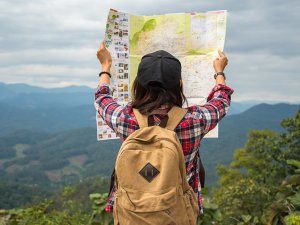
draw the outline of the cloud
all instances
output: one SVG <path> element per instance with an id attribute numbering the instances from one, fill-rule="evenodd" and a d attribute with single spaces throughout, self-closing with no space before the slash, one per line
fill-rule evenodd
<path id="1" fill-rule="evenodd" d="M 238 53 L 233 53 L 229 55 L 229 59 L 230 59 L 227 72 L 228 82 L 235 90 L 233 97 L 234 101 L 256 100 L 261 101 L 300 102 L 299 95 L 300 80 L 298 74 L 294 72 L 294 66 L 300 62 L 300 56 L 292 58 L 288 58 L 272 54 L 270 52 L 258 51 L 250 54 L 246 52 L 244 54 Z"/>
<path id="2" fill-rule="evenodd" d="M 227 32 L 225 50 L 229 56 L 230 64 L 225 72 L 228 76 L 228 82 L 236 91 L 233 98 L 240 101 L 253 99 L 258 100 L 300 101 L 297 89 L 299 85 L 298 71 L 300 44 L 298 38 L 300 32 L 298 28 L 300 5 L 297 0 L 284 1 L 276 0 L 257 1 L 259 0 L 241 1 L 228 0 L 220 1 L 168 0 L 164 1 L 156 0 L 149 1 L 131 0 L 124 1 L 118 0 L 50 0 L 11 0 L 0 2 L 1 11 L 0 20 L 0 81 L 13 83 L 22 82 L 42 86 L 61 86 L 69 84 L 83 84 L 94 87 L 97 81 L 96 75 L 99 71 L 99 65 L 95 56 L 95 52 L 104 36 L 105 23 L 109 8 L 113 8 L 139 15 L 144 15 L 215 10 L 224 9 L 228 10 Z"/>
<path id="3" fill-rule="evenodd" d="M 12 51 L 8 51 L 0 52 L 0 65 L 2 68 L 4 67 L 16 65 L 39 64 L 50 65 L 56 65 L 81 66 L 97 66 L 98 62 L 96 56 L 96 52 L 95 48 L 83 47 L 71 47 L 69 48 L 58 48 L 36 49 L 23 49 Z"/>
<path id="4" fill-rule="evenodd" d="M 4 78 L 6 82 L 11 83 L 26 83 L 44 87 L 61 87 L 71 85 L 84 85 L 92 87 L 96 87 L 97 73 L 98 71 L 94 68 L 78 66 L 55 65 L 33 64 L 28 64 L 26 65 L 15 66 L 1 67 L 0 70 L 1 78 Z"/>

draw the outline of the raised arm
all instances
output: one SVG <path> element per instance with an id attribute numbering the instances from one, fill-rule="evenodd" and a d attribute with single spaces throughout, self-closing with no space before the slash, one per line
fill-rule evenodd
<path id="1" fill-rule="evenodd" d="M 228 60 L 226 56 L 223 52 L 219 51 L 219 57 L 214 60 L 213 65 L 215 72 L 216 85 L 212 90 L 207 99 L 207 103 L 202 106 L 192 106 L 192 111 L 194 111 L 194 119 L 200 119 L 201 123 L 202 131 L 203 135 L 207 133 L 215 127 L 220 120 L 224 117 L 228 110 L 231 102 L 231 95 L 233 91 L 230 87 L 226 86 L 224 70 L 227 64 L 228 64 Z"/>
<path id="2" fill-rule="evenodd" d="M 101 116 L 110 128 L 112 128 L 118 134 L 118 121 L 121 115 L 124 111 L 124 107 L 120 105 L 113 99 L 111 90 L 109 85 L 110 83 L 110 71 L 112 60 L 110 53 L 106 48 L 104 42 L 102 42 L 96 54 L 98 58 L 102 68 L 100 78 L 98 83 L 98 87 L 95 93 L 95 100 L 94 104 L 96 109 Z"/>

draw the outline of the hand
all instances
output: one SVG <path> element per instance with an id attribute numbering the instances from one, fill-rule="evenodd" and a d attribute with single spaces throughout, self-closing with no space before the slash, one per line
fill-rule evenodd
<path id="1" fill-rule="evenodd" d="M 96 53 L 97 57 L 100 62 L 102 66 L 102 70 L 105 71 L 110 69 L 112 62 L 112 58 L 110 53 L 106 48 L 104 42 L 105 41 L 103 41 L 100 46 Z"/>
<path id="2" fill-rule="evenodd" d="M 218 52 L 220 57 L 215 59 L 213 62 L 213 65 L 216 73 L 219 72 L 223 72 L 227 64 L 228 64 L 228 60 L 226 56 L 223 52 L 219 50 Z"/>

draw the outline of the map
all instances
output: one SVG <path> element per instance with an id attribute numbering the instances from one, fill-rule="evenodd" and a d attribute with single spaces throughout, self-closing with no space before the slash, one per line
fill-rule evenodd
<path id="1" fill-rule="evenodd" d="M 226 27 L 227 11 L 223 10 L 219 11 L 211 11 L 199 13 L 179 13 L 148 16 L 140 16 L 118 11 L 110 8 L 106 25 L 105 40 L 106 46 L 112 55 L 113 61 L 111 73 L 112 75 L 111 86 L 113 90 L 113 97 L 119 104 L 126 105 L 130 100 L 130 92 L 134 79 L 136 78 L 138 66 L 143 55 L 159 50 L 164 50 L 169 52 L 180 60 L 182 67 L 182 76 L 184 93 L 188 101 L 188 106 L 193 105 L 204 105 L 207 97 L 215 83 L 213 76 L 214 72 L 212 64 L 214 59 L 218 56 L 218 50 L 223 50 L 225 41 Z M 105 123 L 99 115 L 96 115 L 97 123 L 97 140 L 118 138 L 116 134 Z M 218 126 L 208 133 L 205 137 L 218 137 Z"/>

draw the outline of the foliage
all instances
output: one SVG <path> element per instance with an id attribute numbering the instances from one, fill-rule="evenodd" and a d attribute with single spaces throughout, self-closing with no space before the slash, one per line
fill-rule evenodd
<path id="1" fill-rule="evenodd" d="M 90 198 L 93 203 L 92 209 L 92 213 L 82 210 L 82 204 L 79 202 L 69 198 L 77 191 L 71 187 L 66 187 L 61 194 L 61 200 L 62 204 L 59 208 L 54 200 L 45 200 L 40 203 L 24 209 L 0 210 L 0 225 L 42 225 L 88 225 L 113 225 L 113 220 L 112 215 L 105 212 L 105 205 L 107 200 L 108 194 L 100 194 L 98 193 L 90 194 Z"/>
<path id="2" fill-rule="evenodd" d="M 285 134 L 267 130 L 251 131 L 247 142 L 244 147 L 236 150 L 233 161 L 228 166 L 222 165 L 218 166 L 219 184 L 212 192 L 204 198 L 204 215 L 199 216 L 198 225 L 277 225 L 300 225 L 300 110 L 295 117 L 283 120 L 282 125 L 286 130 Z M 43 202 L 24 209 L 0 210 L 0 224 L 6 225 L 15 224 L 66 224 L 113 225 L 112 215 L 105 212 L 105 206 L 108 196 L 104 193 L 108 185 L 108 180 L 94 179 L 105 187 L 101 189 L 93 184 L 93 178 L 72 187 L 67 187 L 51 200 L 47 200 Z M 92 201 L 92 211 L 89 207 L 88 195 Z"/>
<path id="3" fill-rule="evenodd" d="M 54 208 L 51 208 L 53 204 L 53 201 L 46 201 L 39 204 L 29 208 L 4 211 L 0 212 L 0 220 L 1 224 L 6 225 L 29 225 L 27 224 L 34 225 L 51 225 L 66 224 L 70 225 L 87 224 L 89 215 L 82 213 L 80 209 L 76 208 L 76 210 L 73 208 L 77 207 L 74 202 L 70 201 L 65 202 L 64 206 L 64 210 L 58 210 Z"/>
<path id="4" fill-rule="evenodd" d="M 203 202 L 203 205 L 205 210 L 204 214 L 199 215 L 197 223 L 197 225 L 216 225 L 221 224 L 222 220 L 222 215 L 221 210 L 220 210 L 218 205 L 214 203 L 211 202 L 209 198 L 205 198 Z"/>
<path id="5" fill-rule="evenodd" d="M 299 110 L 295 118 L 285 119 L 282 123 L 283 127 L 287 129 L 287 133 L 279 134 L 270 130 L 254 131 L 249 132 L 249 138 L 243 149 L 235 150 L 234 159 L 229 166 L 220 165 L 218 168 L 219 182 L 220 186 L 214 189 L 211 201 L 218 206 L 222 216 L 222 224 L 266 224 L 270 225 L 293 224 L 297 224 L 300 211 L 300 162 L 299 158 L 300 154 L 300 112 Z"/>
<path id="6" fill-rule="evenodd" d="M 0 209 L 12 209 L 12 208 L 24 206 L 30 203 L 34 203 L 38 202 L 47 197 L 48 197 L 53 194 L 52 192 L 47 189 L 41 187 L 30 185 L 26 185 L 18 183 L 12 182 L 0 182 Z"/>
<path id="7" fill-rule="evenodd" d="M 14 149 L 10 147 L 0 147 L 0 159 L 5 159 L 12 158 L 16 157 L 16 154 L 15 149 Z"/>
<path id="8" fill-rule="evenodd" d="M 58 192 L 53 198 L 55 202 L 54 205 L 56 208 L 60 209 L 63 204 L 65 200 L 76 202 L 80 207 L 81 210 L 86 213 L 90 213 L 91 211 L 91 201 L 88 196 L 94 193 L 103 193 L 107 192 L 110 183 L 110 179 L 101 177 L 94 177 L 92 178 L 88 178 L 74 185 L 65 187 L 62 191 Z M 67 197 L 65 194 L 65 192 L 68 188 L 69 190 Z M 62 195 L 66 197 L 61 198 Z"/>
<path id="9" fill-rule="evenodd" d="M 287 163 L 291 165 L 295 165 L 294 174 L 286 178 L 282 183 L 279 190 L 276 195 L 274 201 L 270 203 L 266 210 L 265 218 L 265 222 L 271 225 L 279 221 L 282 223 L 286 222 L 288 224 L 297 224 L 296 221 L 300 221 L 300 215 L 299 217 L 300 211 L 300 171 L 299 173 L 300 165 L 300 161 L 294 160 L 287 160 Z"/>
<path id="10" fill-rule="evenodd" d="M 103 194 L 102 195 L 98 193 L 93 193 L 95 194 L 90 194 L 89 198 L 93 201 L 93 205 L 92 207 L 93 211 L 92 215 L 90 219 L 90 224 L 93 225 L 113 225 L 113 219 L 112 215 L 106 212 L 105 213 L 105 208 L 108 196 L 108 194 L 107 193 Z"/>
<path id="11" fill-rule="evenodd" d="M 74 184 L 87 177 L 102 176 L 110 176 L 114 164 L 114 160 L 121 143 L 120 140 L 114 140 L 97 142 L 95 135 L 95 128 L 91 127 L 95 122 L 95 112 L 93 107 L 79 107 L 73 110 L 70 116 L 70 108 L 59 109 L 56 107 L 50 109 L 46 109 L 35 113 L 31 111 L 22 110 L 22 117 L 18 115 L 19 110 L 10 110 L 6 113 L 7 107 L 2 108 L 0 103 L 0 117 L 3 121 L 0 132 L 5 131 L 0 138 L 0 177 L 1 181 L 14 182 L 31 185 L 35 185 L 56 190 L 65 186 Z M 239 115 L 228 116 L 220 123 L 220 137 L 217 139 L 204 139 L 201 148 L 201 154 L 207 173 L 207 177 L 206 184 L 210 186 L 215 185 L 217 178 L 215 171 L 216 161 L 225 164 L 229 164 L 234 150 L 243 146 L 247 138 L 247 132 L 251 129 L 261 129 L 267 127 L 276 131 L 282 129 L 279 124 L 282 118 L 293 115 L 296 110 L 300 106 L 296 105 L 281 104 L 273 105 L 262 104 L 254 107 Z M 91 125 L 89 127 L 77 129 L 71 129 L 84 121 L 82 118 L 90 118 Z M 11 156 L 16 152 L 16 157 L 1 157 L 1 149 L 11 149 L 16 151 L 10 151 Z M 9 134 L 6 132 L 12 129 L 15 122 L 21 128 L 28 128 L 19 130 L 13 129 L 14 132 Z M 78 119 L 76 120 L 69 118 L 74 115 Z M 63 126 L 59 123 L 68 123 L 68 126 Z M 43 119 L 40 121 L 38 118 L 42 115 Z M 60 128 L 53 130 L 53 126 Z M 45 132 L 38 129 L 47 129 Z M 42 103 L 46 98 L 42 98 Z"/>

